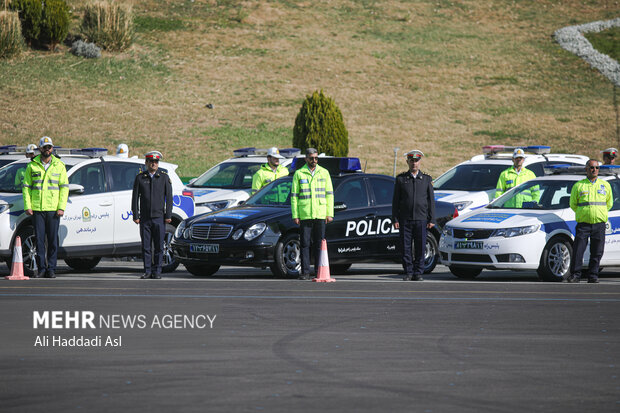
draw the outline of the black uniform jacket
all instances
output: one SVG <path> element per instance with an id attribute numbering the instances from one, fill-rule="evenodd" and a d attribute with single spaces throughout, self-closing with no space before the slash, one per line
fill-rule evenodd
<path id="1" fill-rule="evenodd" d="M 393 218 L 395 222 L 409 219 L 426 221 L 428 223 L 435 223 L 435 210 L 434 191 L 432 185 L 432 177 L 419 171 L 415 180 L 408 170 L 400 174 L 396 178 L 393 196 L 392 211 Z"/>
<path id="2" fill-rule="evenodd" d="M 154 175 L 152 179 L 147 171 L 142 172 L 137 175 L 134 182 L 132 198 L 132 212 L 134 219 L 143 219 L 164 217 L 166 219 L 171 219 L 173 202 L 172 187 L 170 178 L 165 172 L 158 170 Z"/>

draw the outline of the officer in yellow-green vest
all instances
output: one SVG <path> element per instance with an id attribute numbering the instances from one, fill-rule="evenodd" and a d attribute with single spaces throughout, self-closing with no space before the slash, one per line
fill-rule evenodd
<path id="1" fill-rule="evenodd" d="M 518 148 L 513 151 L 513 165 L 502 172 L 499 177 L 496 187 L 496 191 L 495 198 L 497 198 L 506 192 L 522 183 L 536 178 L 535 174 L 531 171 L 523 166 L 525 158 L 525 153 L 523 149 Z M 535 185 L 528 190 L 518 194 L 504 204 L 503 207 L 513 207 L 520 208 L 524 202 L 538 202 L 539 198 L 539 186 Z"/>
<path id="2" fill-rule="evenodd" d="M 315 148 L 307 148 L 305 158 L 306 164 L 295 172 L 292 182 L 291 193 L 291 203 L 292 217 L 295 223 L 300 226 L 301 268 L 299 279 L 306 280 L 310 279 L 310 247 L 312 243 L 315 261 L 315 272 L 318 268 L 321 242 L 325 237 L 325 224 L 333 221 L 334 211 L 334 196 L 331 178 L 327 170 L 318 165 L 318 154 Z"/>
<path id="3" fill-rule="evenodd" d="M 280 165 L 280 159 L 284 159 L 284 158 L 276 147 L 273 147 L 268 149 L 267 158 L 268 163 L 262 165 L 258 171 L 253 175 L 252 184 L 251 195 L 253 195 L 263 187 L 279 178 L 284 177 L 289 175 L 289 169 Z M 289 193 L 284 193 L 265 194 L 265 201 L 272 201 L 276 203 L 284 202 Z M 286 189 L 282 185 L 280 189 Z"/>
<path id="4" fill-rule="evenodd" d="M 19 168 L 15 176 L 14 185 L 16 190 L 21 190 L 27 165 L 25 167 Z M 33 160 L 36 155 L 37 146 L 34 144 L 29 144 L 26 148 L 25 155 L 27 159 Z"/>
<path id="5" fill-rule="evenodd" d="M 24 209 L 27 215 L 33 216 L 34 228 L 36 240 L 38 273 L 32 276 L 36 278 L 44 277 L 49 278 L 55 278 L 58 245 L 59 243 L 58 234 L 60 218 L 64 215 L 68 197 L 69 187 L 65 165 L 61 160 L 52 154 L 53 144 L 51 137 L 43 136 L 39 142 L 40 155 L 36 156 L 28 165 L 25 172 L 22 191 L 23 195 Z M 47 255 L 46 250 L 45 240 L 47 240 Z"/>
<path id="6" fill-rule="evenodd" d="M 566 279 L 567 282 L 579 282 L 581 277 L 583 262 L 583 255 L 590 239 L 590 256 L 588 270 L 588 283 L 598 283 L 599 263 L 604 251 L 606 223 L 608 219 L 608 212 L 613 204 L 612 190 L 608 182 L 598 178 L 600 166 L 598 160 L 590 159 L 586 164 L 586 172 L 587 178 L 575 183 L 571 191 L 570 206 L 575 212 L 577 222 L 569 275 Z"/>

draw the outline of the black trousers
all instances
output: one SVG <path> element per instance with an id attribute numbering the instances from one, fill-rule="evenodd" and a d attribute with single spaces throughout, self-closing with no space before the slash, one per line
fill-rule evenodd
<path id="1" fill-rule="evenodd" d="M 57 261 L 57 255 L 59 240 L 58 235 L 60 218 L 55 211 L 33 211 L 33 218 L 36 241 L 37 252 L 36 261 L 39 273 L 43 272 L 54 273 L 56 269 Z M 46 239 L 47 241 L 47 255 L 46 252 Z"/>
<path id="2" fill-rule="evenodd" d="M 325 219 L 300 220 L 300 227 L 301 269 L 301 274 L 310 274 L 310 252 L 311 244 L 315 263 L 315 271 L 318 271 L 318 262 L 320 255 L 321 242 L 325 237 Z"/>
<path id="3" fill-rule="evenodd" d="M 605 222 L 593 224 L 577 223 L 576 230 L 573 246 L 573 255 L 571 260 L 570 271 L 571 277 L 580 278 L 582 274 L 583 258 L 589 238 L 590 242 L 590 254 L 588 270 L 588 278 L 594 279 L 598 278 L 600 260 L 604 252 L 605 236 Z"/>
<path id="4" fill-rule="evenodd" d="M 162 270 L 163 254 L 163 247 L 165 232 L 165 226 L 164 217 L 159 217 L 157 218 L 140 219 L 140 232 L 142 243 L 142 251 L 144 266 L 144 270 L 146 274 L 161 274 Z"/>
<path id="5" fill-rule="evenodd" d="M 422 220 L 404 220 L 399 222 L 399 233 L 402 250 L 402 264 L 404 269 L 405 275 L 409 276 L 422 275 L 424 272 L 424 265 L 427 231 L 427 222 Z M 414 245 L 414 255 L 412 258 L 412 241 Z"/>

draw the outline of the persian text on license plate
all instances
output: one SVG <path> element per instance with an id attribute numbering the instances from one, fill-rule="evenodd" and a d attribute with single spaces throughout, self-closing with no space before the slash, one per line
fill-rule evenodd
<path id="1" fill-rule="evenodd" d="M 201 253 L 219 253 L 219 244 L 190 244 L 190 252 Z"/>
<path id="2" fill-rule="evenodd" d="M 481 241 L 456 241 L 455 244 L 455 249 L 482 249 L 483 247 L 483 242 Z"/>

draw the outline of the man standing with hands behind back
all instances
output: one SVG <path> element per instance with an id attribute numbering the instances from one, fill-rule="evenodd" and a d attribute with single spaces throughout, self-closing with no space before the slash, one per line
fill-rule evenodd
<path id="1" fill-rule="evenodd" d="M 32 159 L 25 170 L 22 190 L 25 213 L 33 218 L 37 250 L 36 262 L 37 260 L 38 273 L 33 275 L 33 278 L 55 278 L 55 274 L 59 241 L 58 234 L 60 219 L 64 214 L 68 198 L 68 182 L 65 164 L 52 154 L 53 150 L 53 143 L 51 137 L 43 136 L 39 142 L 39 148 L 40 154 Z M 47 255 L 45 242 L 47 239 Z"/>
<path id="2" fill-rule="evenodd" d="M 396 176 L 393 198 L 392 214 L 395 228 L 399 230 L 401 247 L 403 256 L 402 261 L 405 273 L 403 279 L 405 281 L 422 281 L 423 279 L 427 231 L 435 225 L 435 202 L 431 176 L 425 174 L 420 171 L 421 158 L 425 155 L 419 150 L 413 150 L 405 154 L 409 168 L 409 170 Z M 412 258 L 412 239 L 413 240 L 416 255 Z"/>
<path id="3" fill-rule="evenodd" d="M 145 154 L 145 162 L 147 170 L 138 174 L 134 182 L 132 198 L 132 212 L 135 223 L 140 225 L 140 232 L 142 243 L 142 252 L 145 272 L 140 279 L 146 279 L 150 278 L 157 279 L 161 278 L 163 256 L 163 247 L 165 232 L 165 225 L 171 221 L 173 201 L 171 180 L 165 172 L 158 170 L 159 164 L 162 154 L 156 150 Z M 153 252 L 151 245 L 155 247 Z"/>
<path id="4" fill-rule="evenodd" d="M 334 209 L 334 198 L 332 182 L 328 170 L 318 165 L 318 151 L 313 148 L 307 148 L 305 158 L 306 164 L 295 172 L 292 182 L 291 193 L 291 203 L 292 217 L 295 223 L 300 226 L 301 268 L 300 280 L 310 280 L 310 247 L 312 243 L 315 259 L 315 270 L 318 270 L 318 264 L 322 239 L 325 239 L 325 224 L 333 221 Z"/>

